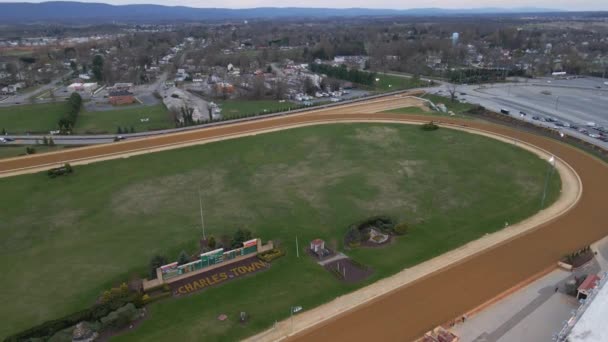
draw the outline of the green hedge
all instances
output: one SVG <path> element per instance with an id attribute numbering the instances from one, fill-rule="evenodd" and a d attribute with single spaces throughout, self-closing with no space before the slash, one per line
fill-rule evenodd
<path id="1" fill-rule="evenodd" d="M 403 222 L 396 225 L 393 230 L 396 234 L 401 235 L 403 235 L 407 233 L 409 228 L 407 224 L 404 222 Z"/>
<path id="2" fill-rule="evenodd" d="M 108 315 L 112 312 L 130 303 L 137 307 L 143 306 L 140 293 L 135 293 L 123 298 L 117 298 L 102 304 L 96 304 L 87 309 L 73 313 L 69 315 L 55 320 L 47 321 L 41 324 L 5 338 L 4 342 L 11 342 L 24 341 L 37 338 L 46 340 L 58 332 L 75 325 L 82 321 L 96 321 Z"/>
<path id="3" fill-rule="evenodd" d="M 439 126 L 438 126 L 432 122 L 431 122 L 421 125 L 421 129 L 425 131 L 433 131 L 439 129 Z"/>
<path id="4" fill-rule="evenodd" d="M 286 254 L 285 253 L 284 251 L 280 249 L 275 248 L 268 251 L 258 254 L 257 257 L 261 260 L 269 263 L 278 258 Z"/>

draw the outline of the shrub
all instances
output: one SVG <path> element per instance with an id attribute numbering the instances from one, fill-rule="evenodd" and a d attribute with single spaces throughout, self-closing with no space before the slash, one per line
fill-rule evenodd
<path id="1" fill-rule="evenodd" d="M 178 265 L 181 265 L 186 264 L 190 262 L 190 258 L 188 254 L 184 251 L 181 251 L 178 257 Z"/>
<path id="2" fill-rule="evenodd" d="M 82 321 L 96 321 L 129 303 L 135 307 L 134 302 L 141 298 L 141 294 L 135 293 L 125 297 L 117 298 L 107 302 L 93 305 L 93 306 L 84 310 L 76 312 L 58 319 L 45 322 L 36 326 L 20 332 L 6 338 L 5 341 L 21 341 L 35 339 L 37 338 L 46 340 L 61 330 L 71 327 Z"/>
<path id="3" fill-rule="evenodd" d="M 149 275 L 150 279 L 155 279 L 157 278 L 156 269 L 159 267 L 164 265 L 168 263 L 165 257 L 160 255 L 154 255 L 150 261 L 149 266 Z"/>
<path id="4" fill-rule="evenodd" d="M 355 248 L 360 246 L 360 242 L 351 242 L 353 241 L 347 243 L 350 248 Z"/>
<path id="5" fill-rule="evenodd" d="M 485 108 L 484 107 L 480 105 L 477 105 L 467 111 L 465 112 L 468 114 L 472 114 L 477 115 L 482 114 L 485 112 Z"/>
<path id="6" fill-rule="evenodd" d="M 171 297 L 173 293 L 169 292 L 163 292 L 150 297 L 145 302 L 145 304 L 147 304 L 155 302 L 164 298 Z M 144 295 L 142 298 L 143 301 L 143 298 L 148 295 Z"/>
<path id="7" fill-rule="evenodd" d="M 30 155 L 31 154 L 35 154 L 36 152 L 35 148 L 33 147 L 26 147 L 26 154 Z"/>
<path id="8" fill-rule="evenodd" d="M 138 311 L 133 303 L 129 303 L 116 310 L 111 312 L 106 316 L 101 318 L 102 329 L 120 329 L 126 326 L 136 319 L 138 315 Z"/>
<path id="9" fill-rule="evenodd" d="M 63 166 L 58 168 L 54 168 L 47 171 L 48 176 L 52 178 L 63 175 L 65 175 L 73 173 L 73 169 L 69 163 L 67 163 Z"/>
<path id="10" fill-rule="evenodd" d="M 257 257 L 261 260 L 269 263 L 278 258 L 286 254 L 285 253 L 284 251 L 280 249 L 275 248 L 268 251 L 263 252 L 258 254 Z"/>
<path id="11" fill-rule="evenodd" d="M 208 247 L 213 250 L 214 249 L 216 248 L 216 241 L 214 236 L 210 236 L 210 237 L 207 243 Z"/>
<path id="12" fill-rule="evenodd" d="M 397 224 L 393 229 L 395 233 L 399 235 L 403 235 L 407 233 L 409 228 L 407 224 L 404 222 Z"/>
<path id="13" fill-rule="evenodd" d="M 421 129 L 425 131 L 433 131 L 438 129 L 439 127 L 431 121 L 431 122 L 421 125 Z"/>
<path id="14" fill-rule="evenodd" d="M 358 227 L 355 226 L 351 226 L 348 231 L 346 237 L 346 242 L 352 247 L 353 244 L 360 244 L 361 240 L 361 233 Z"/>
<path id="15" fill-rule="evenodd" d="M 141 299 L 144 304 L 147 304 L 150 300 L 150 296 L 148 294 L 144 294 Z"/>
<path id="16" fill-rule="evenodd" d="M 231 242 L 231 246 L 233 249 L 242 247 L 242 243 L 245 241 L 253 239 L 252 238 L 252 232 L 246 229 L 241 229 L 239 228 L 235 233 L 233 238 Z"/>

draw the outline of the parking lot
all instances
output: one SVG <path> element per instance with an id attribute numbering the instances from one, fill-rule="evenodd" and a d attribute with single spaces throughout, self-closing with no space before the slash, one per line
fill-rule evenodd
<path id="1" fill-rule="evenodd" d="M 496 112 L 507 111 L 509 115 L 518 117 L 523 120 L 533 122 L 538 125 L 557 129 L 565 134 L 578 137 L 604 147 L 608 147 L 608 84 L 604 84 L 604 80 L 597 78 L 580 78 L 571 80 L 537 79 L 524 82 L 480 86 L 474 85 L 465 85 L 457 87 L 457 95 L 460 100 L 481 105 Z M 449 96 L 448 88 L 442 87 L 436 91 L 445 96 Z"/>

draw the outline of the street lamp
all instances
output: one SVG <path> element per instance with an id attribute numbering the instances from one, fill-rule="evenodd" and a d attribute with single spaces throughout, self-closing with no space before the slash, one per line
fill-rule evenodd
<path id="1" fill-rule="evenodd" d="M 549 180 L 551 177 L 554 171 L 555 167 L 555 160 L 554 156 L 551 156 L 548 161 L 549 163 L 546 176 L 545 178 L 545 182 L 544 186 L 543 193 L 541 200 L 541 210 L 544 209 L 544 205 L 546 197 L 547 189 Z"/>

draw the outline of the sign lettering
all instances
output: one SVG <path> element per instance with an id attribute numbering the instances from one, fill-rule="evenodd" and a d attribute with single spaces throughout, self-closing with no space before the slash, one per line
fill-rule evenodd
<path id="1" fill-rule="evenodd" d="M 174 289 L 174 295 L 185 295 L 205 288 L 211 286 L 216 285 L 231 279 L 258 271 L 266 268 L 270 265 L 265 262 L 260 260 L 253 260 L 246 264 L 223 270 L 219 269 L 215 272 L 210 270 L 209 274 L 204 274 L 202 279 L 192 280 Z"/>

